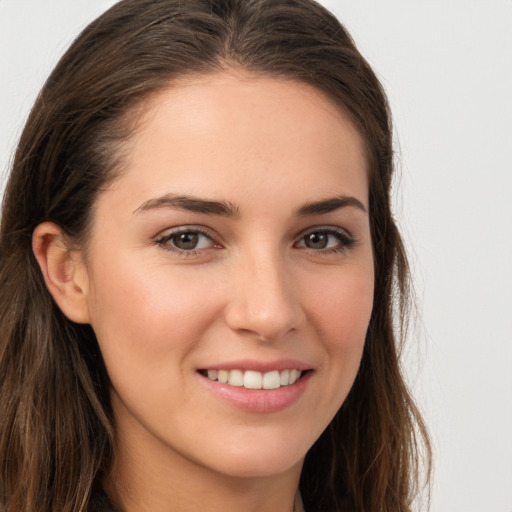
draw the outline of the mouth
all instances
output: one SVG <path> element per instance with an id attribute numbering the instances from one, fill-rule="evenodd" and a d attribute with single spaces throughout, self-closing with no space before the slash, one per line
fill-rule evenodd
<path id="1" fill-rule="evenodd" d="M 208 368 L 198 369 L 197 373 L 208 390 L 223 401 L 240 410 L 251 413 L 276 413 L 287 409 L 300 400 L 310 386 L 311 378 L 315 370 L 302 362 L 286 360 L 265 363 L 251 360 L 232 362 Z"/>
<path id="2" fill-rule="evenodd" d="M 264 373 L 252 370 L 232 369 L 231 370 L 225 369 L 200 369 L 199 373 L 211 380 L 234 387 L 242 387 L 246 389 L 257 390 L 274 390 L 283 387 L 291 386 L 304 377 L 310 370 L 291 369 L 273 370 Z"/>

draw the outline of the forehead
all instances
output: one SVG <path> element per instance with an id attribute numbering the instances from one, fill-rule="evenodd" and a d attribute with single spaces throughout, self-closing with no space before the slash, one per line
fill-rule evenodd
<path id="1" fill-rule="evenodd" d="M 285 189 L 290 193 L 307 188 L 307 192 L 316 196 L 332 196 L 332 186 L 340 188 L 335 192 L 357 194 L 367 205 L 367 161 L 362 137 L 342 109 L 321 91 L 307 84 L 297 81 L 227 71 L 212 75 L 196 76 L 181 80 L 149 98 L 140 110 L 138 127 L 126 146 L 126 172 L 120 181 L 130 181 L 137 195 L 172 192 L 177 187 L 182 192 L 204 196 L 215 195 L 230 200 L 229 194 L 252 188 L 279 194 Z"/>

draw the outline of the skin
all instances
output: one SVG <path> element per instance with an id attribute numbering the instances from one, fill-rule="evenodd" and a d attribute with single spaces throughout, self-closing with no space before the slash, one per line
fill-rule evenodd
<path id="1" fill-rule="evenodd" d="M 51 291 L 62 309 L 72 320 L 90 323 L 95 330 L 113 386 L 112 399 L 118 436 L 117 464 L 107 486 L 126 511 L 201 511 L 241 511 L 292 510 L 304 456 L 340 407 L 351 388 L 359 366 L 373 303 L 374 273 L 368 213 L 368 172 L 363 141 L 347 116 L 322 93 L 302 83 L 239 73 L 232 70 L 214 75 L 192 78 L 159 93 L 146 104 L 140 127 L 128 143 L 126 172 L 99 195 L 94 208 L 92 235 L 84 254 L 66 251 L 58 227 L 47 223 L 36 230 L 33 246 Z M 302 362 L 310 369 L 306 388 L 298 400 L 281 410 L 269 413 L 245 411 L 213 394 L 197 370 L 241 359 L 267 363 L 286 358 Z M 172 194 L 226 203 L 234 215 L 194 212 L 161 200 Z M 351 197 L 358 201 L 323 213 L 297 214 L 304 205 L 340 196 Z M 176 251 L 176 238 L 168 236 L 178 228 L 204 231 L 195 250 Z M 326 248 L 309 247 L 305 235 L 327 236 Z"/>

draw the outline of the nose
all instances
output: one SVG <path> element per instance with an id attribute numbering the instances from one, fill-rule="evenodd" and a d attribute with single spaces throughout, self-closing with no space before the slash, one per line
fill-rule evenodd
<path id="1" fill-rule="evenodd" d="M 225 314 L 226 322 L 231 329 L 241 334 L 266 342 L 273 342 L 300 328 L 305 318 L 304 312 L 298 296 L 292 274 L 286 264 L 278 254 L 260 254 L 251 255 L 238 264 L 230 285 L 231 291 L 230 295 L 231 299 L 227 305 Z"/>

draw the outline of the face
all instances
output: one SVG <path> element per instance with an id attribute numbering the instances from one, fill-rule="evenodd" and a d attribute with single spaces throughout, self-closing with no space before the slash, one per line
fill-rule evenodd
<path id="1" fill-rule="evenodd" d="M 163 468 L 173 464 L 196 466 L 215 474 L 247 477 L 270 476 L 300 468 L 304 456 L 344 402 L 358 370 L 373 302 L 373 259 L 369 226 L 367 164 L 362 139 L 346 116 L 323 94 L 303 83 L 227 73 L 193 79 L 159 93 L 148 102 L 140 127 L 129 142 L 127 166 L 124 174 L 99 196 L 93 214 L 93 227 L 85 258 L 88 287 L 86 297 L 90 322 L 95 330 L 112 384 L 112 400 L 121 445 L 129 443 L 132 454 L 141 454 Z"/>

